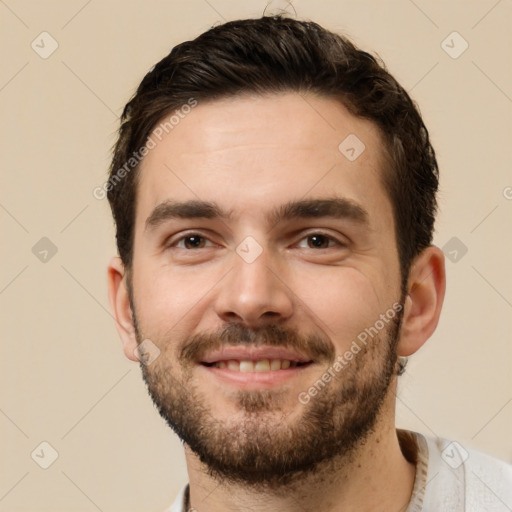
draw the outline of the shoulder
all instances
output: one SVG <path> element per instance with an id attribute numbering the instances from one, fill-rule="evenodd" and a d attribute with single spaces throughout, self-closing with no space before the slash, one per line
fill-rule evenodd
<path id="1" fill-rule="evenodd" d="M 419 435 L 418 444 L 428 451 L 428 481 L 432 483 L 430 491 L 427 486 L 427 493 L 439 504 L 455 501 L 463 506 L 466 512 L 480 511 L 484 509 L 488 511 L 512 511 L 512 465 L 454 441 L 441 438 L 431 438 Z"/>

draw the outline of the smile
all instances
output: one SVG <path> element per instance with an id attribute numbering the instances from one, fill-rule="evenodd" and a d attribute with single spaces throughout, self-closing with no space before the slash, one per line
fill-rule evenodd
<path id="1" fill-rule="evenodd" d="M 302 375 L 309 367 L 314 365 L 314 361 L 305 355 L 297 351 L 283 347 L 238 345 L 240 346 L 227 346 L 215 351 L 210 352 L 198 361 L 198 368 L 207 373 L 211 379 L 219 379 L 222 383 L 235 386 L 239 389 L 267 389 L 282 385 Z"/>
<path id="2" fill-rule="evenodd" d="M 227 369 L 236 372 L 248 373 L 259 372 L 268 372 L 272 371 L 285 370 L 309 364 L 309 362 L 303 362 L 291 361 L 287 359 L 271 359 L 249 360 L 236 360 L 233 359 L 229 360 L 223 360 L 212 363 L 202 363 L 206 366 L 222 369 Z"/>

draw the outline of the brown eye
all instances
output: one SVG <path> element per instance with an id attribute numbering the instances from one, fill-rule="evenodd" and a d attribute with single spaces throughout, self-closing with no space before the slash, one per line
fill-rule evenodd
<path id="1" fill-rule="evenodd" d="M 192 235 L 183 236 L 172 243 L 169 247 L 189 250 L 200 249 L 206 247 L 209 240 L 205 237 L 198 234 L 190 234 Z"/>
<path id="2" fill-rule="evenodd" d="M 330 238 L 324 235 L 318 234 L 314 234 L 307 237 L 308 241 L 308 246 L 311 248 L 322 248 L 320 249 L 328 248 L 331 240 Z"/>
<path id="3" fill-rule="evenodd" d="M 321 233 L 311 233 L 300 240 L 298 245 L 300 248 L 311 249 L 325 249 L 337 247 L 344 247 L 347 245 L 340 242 L 336 239 L 328 235 Z"/>
<path id="4" fill-rule="evenodd" d="M 205 239 L 203 237 L 196 235 L 191 235 L 193 236 L 188 236 L 183 238 L 185 248 L 190 249 L 195 249 L 204 247 L 205 243 Z"/>

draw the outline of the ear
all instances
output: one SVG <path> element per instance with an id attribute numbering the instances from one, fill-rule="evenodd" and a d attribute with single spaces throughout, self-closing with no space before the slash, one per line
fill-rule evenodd
<path id="1" fill-rule="evenodd" d="M 123 344 L 123 349 L 126 356 L 130 360 L 138 362 L 138 358 L 134 355 L 137 344 L 133 319 L 133 314 L 131 309 L 127 285 L 127 273 L 120 257 L 113 257 L 109 263 L 107 272 L 109 301 L 116 320 L 116 328 Z"/>
<path id="2" fill-rule="evenodd" d="M 437 246 L 429 246 L 420 253 L 414 260 L 409 273 L 408 286 L 408 292 L 405 302 L 404 314 L 401 331 L 401 336 L 398 346 L 398 356 L 408 356 L 416 352 L 427 340 L 433 333 L 437 327 L 444 299 L 446 286 L 445 259 L 443 252 Z"/>

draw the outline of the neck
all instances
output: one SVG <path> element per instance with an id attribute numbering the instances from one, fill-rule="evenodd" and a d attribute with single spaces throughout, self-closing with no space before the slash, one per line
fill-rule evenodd
<path id="1" fill-rule="evenodd" d="M 338 512 L 388 510 L 405 511 L 410 501 L 415 475 L 415 466 L 406 460 L 401 451 L 393 421 L 384 422 L 380 419 L 372 432 L 348 459 L 338 460 L 334 459 L 317 470 L 284 487 L 271 490 L 218 481 L 208 474 L 207 470 L 193 453 L 186 446 L 186 455 L 190 486 L 190 509 L 202 512 L 250 511 L 283 512 L 300 510 L 309 511 Z M 386 414 L 383 416 L 394 418 L 394 414 Z"/>

